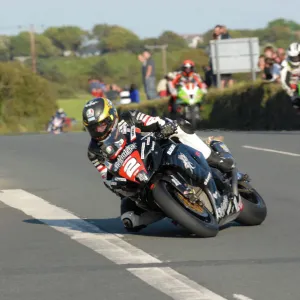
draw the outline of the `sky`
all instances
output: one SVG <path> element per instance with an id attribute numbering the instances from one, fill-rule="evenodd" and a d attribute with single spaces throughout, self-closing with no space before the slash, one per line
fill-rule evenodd
<path id="1" fill-rule="evenodd" d="M 140 38 L 153 37 L 160 35 L 164 30 L 171 30 L 180 34 L 192 34 L 203 33 L 217 24 L 221 24 L 233 29 L 264 28 L 269 21 L 278 18 L 285 18 L 300 22 L 299 18 L 298 1 L 294 0 L 250 0 L 215 0 L 211 1 L 201 0 L 77 0 L 0 0 L 1 7 L 0 12 L 0 34 L 15 34 L 21 30 L 28 30 L 30 24 L 34 24 L 39 33 L 49 26 L 76 25 L 86 30 L 90 30 L 96 24 L 102 23 L 115 24 L 125 27 L 135 32 Z"/>

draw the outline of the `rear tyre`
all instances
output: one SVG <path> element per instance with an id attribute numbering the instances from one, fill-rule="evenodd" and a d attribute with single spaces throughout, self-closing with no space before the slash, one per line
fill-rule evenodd
<path id="1" fill-rule="evenodd" d="M 203 219 L 197 214 L 192 212 L 192 210 L 186 208 L 179 199 L 176 199 L 176 196 L 170 192 L 170 188 L 174 190 L 174 188 L 164 181 L 159 181 L 156 185 L 153 190 L 153 195 L 156 203 L 168 217 L 175 221 L 183 227 L 190 231 L 198 236 L 206 238 L 209 237 L 214 237 L 218 234 L 219 228 L 218 224 L 216 220 L 209 210 L 204 207 L 202 208 L 203 214 Z"/>
<path id="2" fill-rule="evenodd" d="M 260 225 L 265 219 L 267 215 L 267 210 L 266 205 L 263 199 L 257 191 L 247 182 L 239 182 L 238 185 L 240 195 L 242 199 L 243 209 L 240 214 L 236 221 L 243 225 L 251 226 Z"/>

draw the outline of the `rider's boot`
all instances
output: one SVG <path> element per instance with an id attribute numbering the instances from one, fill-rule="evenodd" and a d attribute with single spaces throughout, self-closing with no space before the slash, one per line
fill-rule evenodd
<path id="1" fill-rule="evenodd" d="M 218 169 L 223 173 L 228 173 L 232 171 L 235 166 L 235 164 L 233 158 L 224 154 L 219 152 L 211 151 L 211 153 L 209 157 L 207 159 L 208 164 L 212 167 L 214 167 Z"/>
<path id="2" fill-rule="evenodd" d="M 208 164 L 212 167 L 214 167 L 223 173 L 228 173 L 232 171 L 235 167 L 235 162 L 231 154 L 225 144 L 221 141 L 215 140 L 210 141 L 210 146 L 212 150 L 211 154 L 208 158 L 207 160 Z M 237 196 L 233 193 L 231 185 L 229 183 L 225 183 L 226 187 L 226 193 L 228 196 L 229 200 L 231 200 L 237 202 Z"/>
<path id="3" fill-rule="evenodd" d="M 136 203 L 129 198 L 125 197 L 125 198 L 121 199 L 121 219 L 126 230 L 130 232 L 137 232 L 142 229 L 153 223 L 158 221 L 164 218 L 164 216 L 162 213 L 151 211 L 147 211 L 136 205 Z"/>

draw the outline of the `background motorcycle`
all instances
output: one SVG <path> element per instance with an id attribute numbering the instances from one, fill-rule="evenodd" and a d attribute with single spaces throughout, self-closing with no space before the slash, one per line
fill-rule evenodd
<path id="1" fill-rule="evenodd" d="M 178 87 L 178 91 L 176 100 L 175 101 L 175 105 L 178 118 L 179 117 L 189 121 L 192 125 L 195 130 L 198 124 L 201 120 L 200 110 L 202 103 L 204 95 L 203 91 L 199 88 L 197 84 L 191 82 L 187 82 L 189 83 L 182 84 Z"/>
<path id="2" fill-rule="evenodd" d="M 115 176 L 110 184 L 114 191 L 121 196 L 128 197 L 144 210 L 163 212 L 165 216 L 170 218 L 196 235 L 203 237 L 212 237 L 218 234 L 220 226 L 235 220 L 245 225 L 259 225 L 264 221 L 267 212 L 264 200 L 250 184 L 248 178 L 234 169 L 231 173 L 226 175 L 215 169 L 209 167 L 203 155 L 194 149 L 179 142 L 176 137 L 162 140 L 153 133 L 144 136 L 133 125 L 129 133 L 125 130 L 123 134 L 119 129 L 115 129 L 109 138 L 103 142 L 102 150 L 107 156 L 105 164 L 109 171 Z M 215 193 L 209 187 L 208 180 L 215 180 L 220 194 L 226 194 L 226 181 L 230 184 L 235 194 L 240 196 L 238 202 L 228 201 L 224 200 L 219 209 L 215 205 Z M 212 141 L 212 146 L 216 151 L 221 152 L 225 155 L 231 155 L 227 147 L 221 142 Z M 226 216 L 221 218 L 222 213 Z"/>
<path id="3" fill-rule="evenodd" d="M 59 117 L 55 116 L 52 121 L 49 122 L 48 126 L 47 131 L 55 134 L 59 134 L 63 132 L 64 123 L 64 119 Z"/>

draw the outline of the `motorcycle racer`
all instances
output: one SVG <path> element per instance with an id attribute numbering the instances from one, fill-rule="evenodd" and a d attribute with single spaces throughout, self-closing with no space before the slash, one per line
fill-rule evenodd
<path id="1" fill-rule="evenodd" d="M 298 89 L 298 85 L 300 77 L 300 44 L 295 42 L 290 44 L 287 53 L 287 59 L 282 62 L 281 79 L 282 88 L 285 90 L 290 97 L 293 107 L 300 108 L 300 101 L 298 93 L 299 93 Z"/>
<path id="2" fill-rule="evenodd" d="M 183 120 L 178 124 L 169 119 L 151 116 L 136 110 L 131 110 L 124 113 L 119 117 L 116 109 L 111 102 L 111 101 L 105 98 L 95 98 L 86 103 L 82 112 L 83 123 L 91 138 L 88 148 L 88 157 L 95 167 L 100 173 L 106 187 L 116 194 L 121 198 L 121 219 L 126 229 L 132 231 L 136 231 L 146 226 L 163 218 L 163 215 L 159 213 L 145 210 L 130 199 L 130 187 L 124 185 L 124 181 L 117 179 L 109 170 L 103 148 L 106 147 L 105 142 L 111 138 L 112 134 L 117 127 L 120 131 L 127 132 L 133 124 L 142 132 L 156 132 L 161 138 L 176 137 L 183 143 L 201 152 L 207 161 L 209 165 L 217 168 L 226 173 L 231 171 L 234 166 L 233 160 L 216 153 L 199 138 L 194 132 L 189 123 Z M 220 194 L 218 194 L 216 202 L 221 203 Z M 117 150 L 117 156 L 121 154 Z M 208 181 L 214 184 L 211 179 Z"/>
<path id="3" fill-rule="evenodd" d="M 169 109 L 171 113 L 175 113 L 175 102 L 177 95 L 177 89 L 178 85 L 185 83 L 190 82 L 196 83 L 201 90 L 205 93 L 207 93 L 206 86 L 206 85 L 202 80 L 200 75 L 194 71 L 195 65 L 193 61 L 191 60 L 186 60 L 182 63 L 181 70 L 172 81 L 170 84 L 170 90 L 171 96 L 169 100 Z"/>

